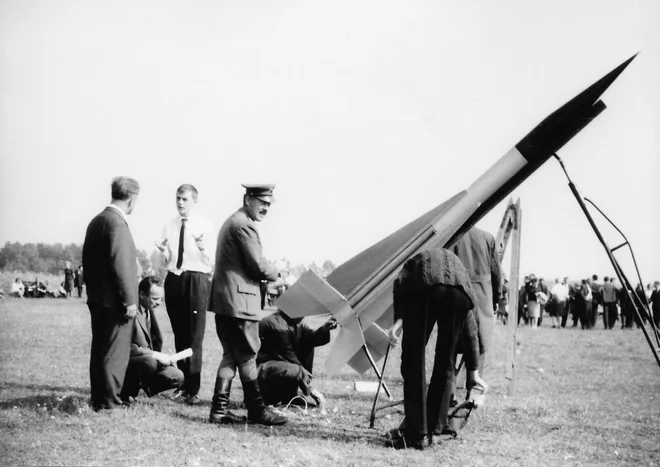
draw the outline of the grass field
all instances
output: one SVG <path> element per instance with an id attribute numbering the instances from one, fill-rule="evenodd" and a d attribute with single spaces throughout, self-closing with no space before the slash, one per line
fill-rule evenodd
<path id="1" fill-rule="evenodd" d="M 207 423 L 213 380 L 222 353 L 211 318 L 206 333 L 201 406 L 189 407 L 165 399 L 140 397 L 136 406 L 107 413 L 93 413 L 86 406 L 89 395 L 88 364 L 91 335 L 88 311 L 82 300 L 29 300 L 9 299 L 0 300 L 0 465 L 128 465 L 132 466 L 291 465 L 486 465 L 660 465 L 660 371 L 640 330 L 597 330 L 551 329 L 548 318 L 539 330 L 520 328 L 516 396 L 507 398 L 504 371 L 505 327 L 496 325 L 496 348 L 485 376 L 491 386 L 486 405 L 474 412 L 459 438 L 423 451 L 397 451 L 384 447 L 383 432 L 396 426 L 403 415 L 395 409 L 377 419 L 376 429 L 367 428 L 373 395 L 355 392 L 353 382 L 361 378 L 347 367 L 341 375 L 330 379 L 323 375 L 322 364 L 329 347 L 318 349 L 316 385 L 328 398 L 328 413 L 289 411 L 290 421 L 284 427 L 270 428 L 248 425 L 236 427 L 215 426 Z M 390 385 L 397 396 L 401 396 L 398 351 L 388 367 Z M 164 350 L 173 350 L 173 339 L 165 309 L 156 311 L 165 335 Z M 240 385 L 236 382 L 231 400 L 242 414 Z"/>

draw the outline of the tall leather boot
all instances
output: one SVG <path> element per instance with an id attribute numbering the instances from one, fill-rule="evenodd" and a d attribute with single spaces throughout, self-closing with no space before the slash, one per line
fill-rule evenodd
<path id="1" fill-rule="evenodd" d="M 266 425 L 270 426 L 275 425 L 282 425 L 288 422 L 286 418 L 276 413 L 266 406 L 259 390 L 258 381 L 256 380 L 246 381 L 242 382 L 245 398 L 245 402 L 248 412 L 248 422 L 253 423 Z"/>
<path id="2" fill-rule="evenodd" d="M 232 380 L 217 378 L 213 395 L 209 418 L 209 422 L 223 424 L 241 424 L 246 422 L 246 418 L 233 413 L 228 409 Z"/>

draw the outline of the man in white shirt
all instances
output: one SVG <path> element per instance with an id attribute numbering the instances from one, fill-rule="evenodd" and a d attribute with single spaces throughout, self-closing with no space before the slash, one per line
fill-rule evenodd
<path id="1" fill-rule="evenodd" d="M 165 299 L 167 311 L 175 338 L 175 345 L 177 353 L 190 347 L 193 351 L 192 357 L 179 361 L 178 366 L 183 371 L 185 379 L 181 395 L 182 400 L 192 405 L 199 403 L 198 396 L 202 364 L 202 346 L 205 327 L 208 294 L 215 256 L 214 229 L 209 221 L 195 212 L 198 195 L 197 189 L 193 185 L 183 184 L 177 189 L 176 196 L 177 216 L 164 227 L 161 239 L 156 245 L 163 255 L 167 265 L 168 272 L 165 282 Z"/>

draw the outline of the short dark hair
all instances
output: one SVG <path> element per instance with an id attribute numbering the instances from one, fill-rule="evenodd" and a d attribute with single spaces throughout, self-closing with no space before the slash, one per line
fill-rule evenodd
<path id="1" fill-rule="evenodd" d="M 113 178 L 111 186 L 111 195 L 113 200 L 125 201 L 139 193 L 140 188 L 139 184 L 135 179 L 128 177 L 122 176 Z"/>
<path id="2" fill-rule="evenodd" d="M 177 190 L 176 194 L 181 194 L 187 192 L 191 192 L 193 200 L 197 201 L 198 193 L 197 189 L 191 184 L 182 184 Z"/>
<path id="3" fill-rule="evenodd" d="M 607 276 L 606 277 L 605 275 L 604 280 L 606 283 L 609 279 L 609 277 Z"/>
<path id="4" fill-rule="evenodd" d="M 147 276 L 141 280 L 139 284 L 139 292 L 147 295 L 150 293 L 153 286 L 160 286 L 159 280 L 154 276 Z"/>
<path id="5" fill-rule="evenodd" d="M 597 281 L 598 279 L 598 275 L 594 274 L 593 276 L 592 274 L 592 280 Z"/>

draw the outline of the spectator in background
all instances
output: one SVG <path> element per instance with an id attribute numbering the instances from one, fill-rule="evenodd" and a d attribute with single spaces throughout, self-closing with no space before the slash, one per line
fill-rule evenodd
<path id="1" fill-rule="evenodd" d="M 660 281 L 654 281 L 654 288 L 650 296 L 650 301 L 652 306 L 653 316 L 653 320 L 656 328 L 660 328 Z"/>
<path id="2" fill-rule="evenodd" d="M 25 288 L 20 278 L 16 278 L 14 282 L 11 287 L 10 296 L 18 298 L 23 298 L 24 296 Z"/>
<path id="3" fill-rule="evenodd" d="M 517 324 L 519 327 L 521 319 L 523 319 L 525 324 L 529 323 L 528 322 L 527 312 L 527 308 L 526 301 L 527 303 L 526 293 L 527 285 L 530 280 L 529 276 L 525 276 L 522 284 L 518 292 L 518 313 Z"/>
<path id="4" fill-rule="evenodd" d="M 542 323 L 543 317 L 546 307 L 547 301 L 549 297 L 549 291 L 547 286 L 544 282 L 544 278 L 539 278 L 537 288 L 539 293 L 542 293 L 543 295 L 538 297 L 542 298 L 539 300 L 540 308 L 540 315 L 538 319 L 538 326 L 540 327 Z"/>
<path id="5" fill-rule="evenodd" d="M 66 261 L 65 264 L 64 275 L 65 277 L 63 286 L 66 297 L 70 299 L 72 297 L 72 293 L 74 286 L 74 273 L 72 269 L 71 270 L 71 265 L 70 261 Z"/>
<path id="6" fill-rule="evenodd" d="M 603 308 L 603 321 L 604 329 L 613 329 L 617 316 L 617 292 L 613 282 L 615 278 L 609 278 L 605 275 L 601 293 Z M 622 318 L 622 328 L 625 324 L 625 320 Z"/>
<path id="7" fill-rule="evenodd" d="M 632 328 L 633 322 L 637 323 L 637 327 L 641 327 L 641 322 L 637 316 L 634 305 L 633 300 L 636 300 L 636 293 L 631 289 L 627 291 L 624 287 L 617 289 L 617 298 L 621 308 L 621 313 L 622 329 L 627 328 Z"/>
<path id="8" fill-rule="evenodd" d="M 557 278 L 554 285 L 550 291 L 551 299 L 553 301 L 554 315 L 551 311 L 551 315 L 553 327 L 565 326 L 566 318 L 565 320 L 568 295 L 568 287 Z"/>
<path id="9" fill-rule="evenodd" d="M 640 314 L 642 318 L 643 325 L 645 325 L 648 318 L 653 319 L 649 316 L 648 316 L 645 310 L 647 309 L 647 304 L 650 305 L 647 299 L 643 286 L 639 282 L 635 289 L 635 295 L 637 300 L 637 304 L 640 309 Z M 642 325 L 638 323 L 638 327 Z M 650 308 L 648 311 L 651 312 Z"/>
<path id="10" fill-rule="evenodd" d="M 578 317 L 579 317 L 582 329 L 591 329 L 591 319 L 590 319 L 592 296 L 592 292 L 587 279 L 582 279 L 579 289 L 576 293 L 576 301 L 579 301 L 578 310 Z"/>
<path id="11" fill-rule="evenodd" d="M 602 285 L 598 283 L 598 275 L 594 274 L 590 283 L 589 284 L 591 288 L 592 295 L 590 315 L 590 327 L 594 329 L 597 319 L 598 312 L 598 308 L 602 303 Z"/>
<path id="12" fill-rule="evenodd" d="M 540 315 L 540 305 L 538 297 L 538 282 L 534 274 L 530 274 L 528 283 L 526 284 L 525 289 L 528 318 L 533 330 L 536 330 L 538 323 L 538 319 Z"/>
<path id="13" fill-rule="evenodd" d="M 74 284 L 78 291 L 78 296 L 80 299 L 82 295 L 83 285 L 83 269 L 82 265 L 79 265 L 77 269 L 74 272 Z"/>
<path id="14" fill-rule="evenodd" d="M 508 310 L 509 284 L 508 279 L 504 278 L 503 283 L 501 288 L 500 299 L 498 304 L 497 315 L 501 320 L 503 325 L 507 325 L 508 315 Z"/>

